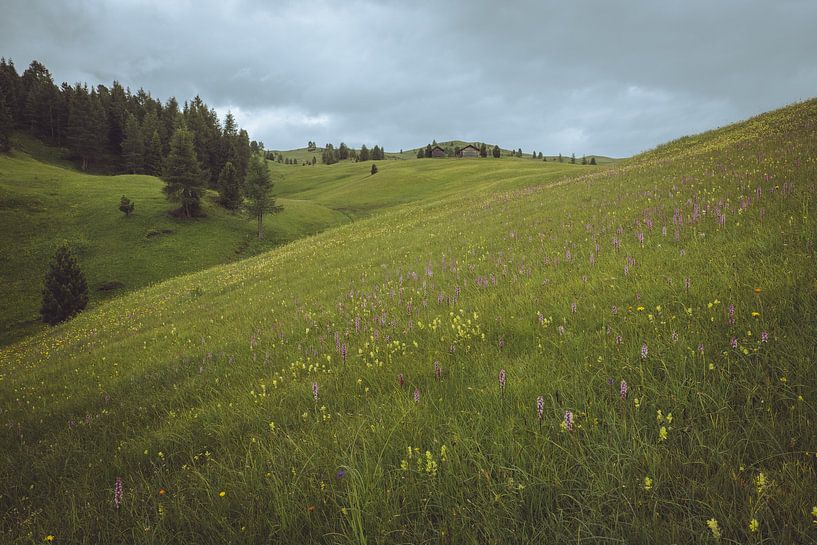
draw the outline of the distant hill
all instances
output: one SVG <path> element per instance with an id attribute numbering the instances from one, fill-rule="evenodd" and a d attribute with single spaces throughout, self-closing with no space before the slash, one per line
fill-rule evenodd
<path id="1" fill-rule="evenodd" d="M 269 150 L 273 153 L 282 155 L 283 157 L 296 160 L 299 164 L 307 161 L 311 161 L 314 156 L 319 164 L 324 147 L 319 147 L 310 152 L 307 148 L 300 148 L 289 150 Z M 411 149 L 404 149 L 402 151 L 386 151 L 386 159 L 416 159 L 419 148 L 416 147 Z M 480 142 L 468 142 L 460 140 L 453 140 L 444 142 L 437 142 L 441 147 L 454 149 L 458 147 L 461 148 L 469 144 L 473 144 L 479 146 Z M 598 155 L 586 155 L 588 162 L 591 157 L 595 157 L 598 164 L 604 164 L 613 162 L 619 159 Z M 503 157 L 508 158 L 512 154 L 512 150 L 501 148 Z M 552 162 L 557 160 L 558 154 L 556 155 L 546 155 L 547 160 Z M 523 157 L 532 160 L 530 150 L 526 153 L 523 149 Z M 570 162 L 570 154 L 563 156 L 564 162 Z M 493 149 L 494 144 L 487 144 L 489 152 Z M 581 159 L 581 155 L 576 158 L 578 163 Z"/>

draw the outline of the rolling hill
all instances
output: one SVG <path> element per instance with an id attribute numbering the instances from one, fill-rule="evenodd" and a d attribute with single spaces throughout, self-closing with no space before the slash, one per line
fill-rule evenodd
<path id="1" fill-rule="evenodd" d="M 345 164 L 346 177 L 320 179 L 320 169 L 279 183 L 281 195 L 328 207 L 347 206 L 356 220 L 248 259 L 184 275 L 105 302 L 65 324 L 0 350 L 0 440 L 5 447 L 0 463 L 0 533 L 21 544 L 51 538 L 58 542 L 433 543 L 621 542 L 625 543 L 814 542 L 817 537 L 816 373 L 817 291 L 814 275 L 817 99 L 663 146 L 605 169 L 527 172 L 523 159 L 467 191 L 471 166 L 457 165 L 456 189 L 362 217 L 379 206 L 377 191 L 395 192 L 388 177 L 412 178 L 396 160 L 367 182 Z M 419 193 L 445 166 L 417 166 Z"/>

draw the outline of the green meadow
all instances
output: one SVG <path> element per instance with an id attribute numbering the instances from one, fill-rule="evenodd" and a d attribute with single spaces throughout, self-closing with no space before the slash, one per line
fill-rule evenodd
<path id="1" fill-rule="evenodd" d="M 312 202 L 282 197 L 283 213 L 266 219 L 267 238 L 260 242 L 255 239 L 254 223 L 241 214 L 231 213 L 215 204 L 215 192 L 205 197 L 204 210 L 206 217 L 191 221 L 176 220 L 167 214 L 171 207 L 162 193 L 163 183 L 157 178 L 139 175 L 97 176 L 78 172 L 53 149 L 23 138 L 18 150 L 0 157 L 0 263 L 0 345 L 42 329 L 38 314 L 43 280 L 48 262 L 59 244 L 67 240 L 77 255 L 88 281 L 93 305 L 171 277 L 239 259 L 348 221 L 345 215 Z M 118 210 L 119 198 L 124 194 L 136 204 L 134 215 L 127 217 Z"/>
<path id="2" fill-rule="evenodd" d="M 514 187 L 577 172 L 578 165 L 550 164 L 508 158 L 496 161 L 444 160 L 383 161 L 377 176 L 370 176 L 370 163 L 346 162 L 331 166 L 297 167 L 269 162 L 275 184 L 273 190 L 284 211 L 265 220 L 266 239 L 260 242 L 255 239 L 254 223 L 241 214 L 228 212 L 216 204 L 217 195 L 211 191 L 205 201 L 205 217 L 192 221 L 177 220 L 167 215 L 172 206 L 160 192 L 164 182 L 151 176 L 107 176 L 82 174 L 63 158 L 61 150 L 42 145 L 35 139 L 17 136 L 15 152 L 0 157 L 0 238 L 3 242 L 3 269 L 0 273 L 0 344 L 5 344 L 42 329 L 38 315 L 43 277 L 49 260 L 60 243 L 67 240 L 78 255 L 90 285 L 93 304 L 180 274 L 240 259 L 399 204 L 439 198 L 462 192 Z M 117 208 L 122 194 L 136 202 L 135 215 L 126 218 Z"/>
<path id="3" fill-rule="evenodd" d="M 209 206 L 207 219 L 183 224 L 167 218 L 158 179 L 84 176 L 16 152 L 0 161 L 3 213 L 4 260 L 3 285 L 25 273 L 41 277 L 35 260 L 49 255 L 58 236 L 76 242 L 92 288 L 109 279 L 142 288 L 96 303 L 71 321 L 0 348 L 0 483 L 0 534 L 10 543 L 552 543 L 817 543 L 817 282 L 814 275 L 817 177 L 817 99 L 704 134 L 680 139 L 633 158 L 594 168 L 517 159 L 380 161 L 378 175 L 368 176 L 368 163 L 309 167 L 274 165 L 275 190 L 288 212 L 264 222 L 271 241 L 293 241 L 244 260 L 236 250 L 253 225 Z M 136 200 L 136 216 L 126 219 L 115 209 L 121 192 Z M 166 228 L 174 234 L 147 238 L 146 230 Z"/>

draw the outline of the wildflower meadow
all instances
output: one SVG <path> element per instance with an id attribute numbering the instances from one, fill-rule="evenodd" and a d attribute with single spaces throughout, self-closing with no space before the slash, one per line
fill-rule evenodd
<path id="1" fill-rule="evenodd" d="M 573 169 L 548 179 L 475 193 L 464 190 L 393 208 L 251 258 L 168 280 L 114 299 L 62 325 L 0 349 L 0 535 L 5 543 L 797 543 L 817 543 L 817 282 L 815 253 L 817 181 L 817 99 L 717 130 L 681 139 L 609 166 Z M 390 165 L 385 161 L 376 177 L 388 180 Z"/>

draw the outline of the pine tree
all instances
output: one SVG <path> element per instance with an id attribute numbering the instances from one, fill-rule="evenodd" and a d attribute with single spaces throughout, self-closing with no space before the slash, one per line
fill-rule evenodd
<path id="1" fill-rule="evenodd" d="M 67 246 L 60 246 L 49 265 L 42 293 L 42 303 L 40 311 L 41 320 L 50 325 L 55 325 L 70 318 L 85 308 L 88 302 L 88 290 L 85 278 L 77 263 L 75 258 Z"/>
<path id="2" fill-rule="evenodd" d="M 587 165 L 587 161 L 586 156 L 582 156 L 581 163 L 583 165 Z"/>
<path id="3" fill-rule="evenodd" d="M 493 146 L 492 155 L 495 158 L 500 158 L 501 154 L 501 150 L 499 146 L 497 145 Z"/>
<path id="4" fill-rule="evenodd" d="M 425 157 L 427 158 L 431 158 L 432 156 L 432 148 L 431 144 L 428 144 L 425 149 Z"/>
<path id="5" fill-rule="evenodd" d="M 184 125 L 175 131 L 171 143 L 170 152 L 166 161 L 163 178 L 166 184 L 165 192 L 169 200 L 180 202 L 181 206 L 179 211 L 183 217 L 189 218 L 197 214 L 200 208 L 200 199 L 205 181 L 203 173 L 198 161 L 194 147 L 192 134 Z"/>
<path id="6" fill-rule="evenodd" d="M 366 145 L 365 144 L 361 146 L 360 151 L 358 155 L 358 160 L 361 161 L 369 161 L 370 159 L 370 152 Z"/>
<path id="7" fill-rule="evenodd" d="M 597 163 L 595 157 L 591 157 L 590 161 L 590 165 L 596 165 Z"/>
<path id="8" fill-rule="evenodd" d="M 349 150 L 346 144 L 342 142 L 341 142 L 339 146 L 338 151 L 339 160 L 347 160 L 349 157 Z"/>
<path id="9" fill-rule="evenodd" d="M 121 150 L 123 157 L 126 171 L 132 174 L 136 174 L 142 171 L 144 166 L 144 138 L 138 121 L 132 113 L 129 113 L 125 124 L 124 133 L 124 137 L 121 144 Z"/>
<path id="10" fill-rule="evenodd" d="M 260 156 L 256 155 L 251 158 L 245 182 L 245 191 L 247 200 L 246 209 L 249 215 L 257 220 L 257 235 L 259 240 L 263 238 L 263 216 L 265 212 L 276 213 L 281 211 L 282 207 L 276 205 L 275 200 L 271 195 L 272 184 L 268 168 L 266 163 Z"/>
<path id="11" fill-rule="evenodd" d="M 574 152 L 571 156 L 571 160 L 570 162 L 571 164 L 575 164 L 576 163 L 575 154 Z"/>
<path id="12" fill-rule="evenodd" d="M 133 211 L 135 207 L 135 203 L 131 201 L 125 196 L 123 195 L 120 200 L 119 209 L 121 211 L 128 217 Z"/>
<path id="13" fill-rule="evenodd" d="M 219 175 L 218 184 L 221 205 L 230 210 L 235 210 L 241 205 L 241 189 L 237 171 L 231 162 L 227 162 Z"/>
<path id="14" fill-rule="evenodd" d="M 417 154 L 417 158 L 421 159 L 424 158 L 425 158 L 425 152 L 423 148 L 421 147 L 422 148 L 418 148 Z"/>
<path id="15" fill-rule="evenodd" d="M 480 149 L 479 153 L 480 157 L 486 158 L 487 156 L 487 147 L 485 143 L 482 143 L 480 147 Z"/>

